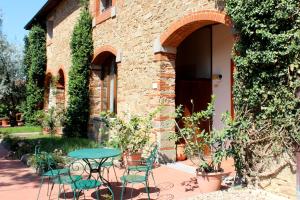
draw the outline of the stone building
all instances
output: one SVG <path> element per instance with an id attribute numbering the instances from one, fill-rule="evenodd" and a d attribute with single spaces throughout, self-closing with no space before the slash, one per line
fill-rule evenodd
<path id="1" fill-rule="evenodd" d="M 161 146 L 160 151 L 162 156 L 171 160 L 175 160 L 175 142 L 169 140 L 169 132 L 174 130 L 172 114 L 178 104 L 183 104 L 186 113 L 205 108 L 212 94 L 216 95 L 215 114 L 213 121 L 213 128 L 222 128 L 221 114 L 228 110 L 233 116 L 232 93 L 232 77 L 233 65 L 231 59 L 231 51 L 233 43 L 233 35 L 229 19 L 224 13 L 224 1 L 215 0 L 90 0 L 90 9 L 93 19 L 93 30 L 94 52 L 91 68 L 90 87 L 90 116 L 90 131 L 93 131 L 93 119 L 98 116 L 101 111 L 109 110 L 116 113 L 128 112 L 138 114 L 143 114 L 154 109 L 161 104 L 164 108 L 155 120 L 155 135 Z M 45 105 L 45 109 L 51 106 L 66 106 L 68 99 L 68 74 L 71 66 L 70 45 L 71 34 L 80 12 L 79 0 L 49 0 L 24 28 L 29 29 L 37 22 L 43 24 L 47 31 L 47 59 Z M 55 76 L 59 83 L 51 87 L 51 80 Z"/>

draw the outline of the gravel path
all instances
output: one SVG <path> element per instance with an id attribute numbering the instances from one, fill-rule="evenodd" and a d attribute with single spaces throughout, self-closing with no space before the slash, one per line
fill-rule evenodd
<path id="1" fill-rule="evenodd" d="M 257 189 L 242 188 L 240 189 L 232 189 L 215 192 L 206 194 L 202 194 L 198 196 L 192 198 L 186 199 L 189 200 L 287 200 L 289 199 L 263 190 Z"/>

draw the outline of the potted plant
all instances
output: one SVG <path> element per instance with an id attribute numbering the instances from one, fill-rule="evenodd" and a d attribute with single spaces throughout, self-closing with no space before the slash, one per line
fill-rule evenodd
<path id="1" fill-rule="evenodd" d="M 169 139 L 175 141 L 176 147 L 176 160 L 179 161 L 183 161 L 187 159 L 187 156 L 185 152 L 185 145 L 186 147 L 185 141 L 181 134 L 179 133 L 180 129 L 180 127 L 178 123 L 182 117 L 183 115 L 182 109 L 182 105 L 181 105 L 176 108 L 175 117 L 175 121 L 176 129 L 175 133 L 173 130 L 170 134 Z"/>
<path id="2" fill-rule="evenodd" d="M 140 164 L 143 148 L 149 143 L 152 126 L 152 120 L 157 111 L 151 113 L 145 116 L 131 115 L 127 115 L 123 118 L 117 117 L 113 120 L 111 120 L 109 125 L 110 133 L 109 144 L 116 147 L 120 148 L 123 153 L 123 161 L 127 161 L 127 165 L 136 165 Z"/>
<path id="3" fill-rule="evenodd" d="M 225 174 L 221 167 L 221 163 L 223 158 L 227 157 L 228 150 L 225 145 L 227 141 L 226 134 L 226 129 L 218 131 L 214 130 L 211 131 L 201 130 L 200 127 L 201 122 L 211 119 L 213 115 L 214 111 L 214 98 L 212 95 L 212 102 L 208 104 L 207 109 L 199 112 L 194 112 L 189 116 L 185 116 L 181 118 L 184 125 L 183 129 L 179 127 L 177 122 L 175 123 L 178 129 L 178 132 L 185 142 L 185 151 L 191 161 L 197 166 L 196 173 L 197 181 L 199 185 L 200 191 L 204 193 L 211 192 L 219 190 L 221 186 L 222 178 Z M 204 155 L 208 147 L 210 150 L 210 156 Z M 179 112 L 181 111 L 177 110 Z"/>
<path id="4" fill-rule="evenodd" d="M 9 126 L 9 117 L 5 116 L 1 118 L 1 122 L 3 127 L 5 127 Z"/>
<path id="5" fill-rule="evenodd" d="M 52 106 L 48 111 L 42 114 L 43 121 L 42 122 L 43 128 L 45 132 L 51 134 L 49 135 L 54 135 L 57 133 L 62 133 L 62 131 L 60 129 L 64 122 L 64 111 L 63 109 L 55 110 L 54 106 L 53 108 Z"/>

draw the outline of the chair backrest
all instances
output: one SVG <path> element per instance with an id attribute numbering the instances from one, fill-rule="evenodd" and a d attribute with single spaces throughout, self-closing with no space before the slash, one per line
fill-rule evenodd
<path id="1" fill-rule="evenodd" d="M 158 143 L 157 145 L 156 143 L 152 145 L 152 150 L 149 156 L 146 160 L 147 170 L 147 172 L 151 170 L 152 170 L 154 164 L 156 160 L 158 152 Z"/>
<path id="2" fill-rule="evenodd" d="M 41 146 L 37 145 L 35 147 L 35 155 L 34 153 L 35 161 L 37 166 L 35 167 L 40 170 L 41 170 L 42 173 L 46 171 L 52 170 L 56 168 L 57 164 L 52 155 L 48 153 L 43 151 L 41 153 L 40 148 L 40 147 Z"/>

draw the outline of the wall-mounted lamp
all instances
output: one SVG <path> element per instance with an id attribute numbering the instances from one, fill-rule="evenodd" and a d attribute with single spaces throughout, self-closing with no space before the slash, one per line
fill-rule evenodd
<path id="1" fill-rule="evenodd" d="M 212 76 L 212 80 L 221 80 L 222 79 L 222 75 L 220 74 L 213 74 Z"/>

